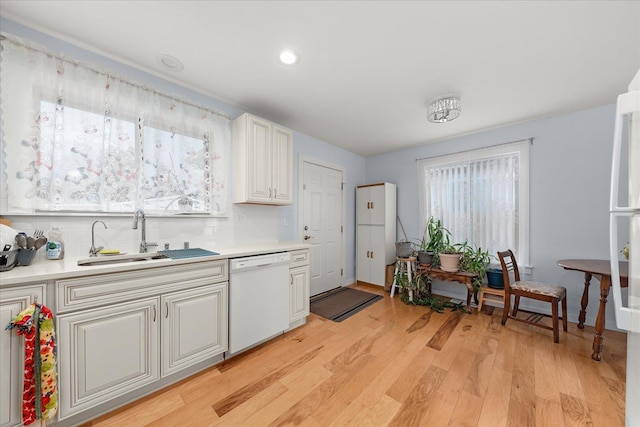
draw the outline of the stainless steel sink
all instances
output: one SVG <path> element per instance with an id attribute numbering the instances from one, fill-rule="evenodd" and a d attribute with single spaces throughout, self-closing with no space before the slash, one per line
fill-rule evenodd
<path id="1" fill-rule="evenodd" d="M 153 252 L 151 253 L 140 253 L 119 255 L 91 257 L 89 258 L 78 260 L 77 264 L 80 266 L 87 266 L 106 265 L 123 263 L 140 262 L 157 259 L 162 259 L 167 258 L 166 256 L 157 252 Z"/>

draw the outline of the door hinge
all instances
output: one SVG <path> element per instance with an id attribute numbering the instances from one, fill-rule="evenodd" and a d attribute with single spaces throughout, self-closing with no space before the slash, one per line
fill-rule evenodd
<path id="1" fill-rule="evenodd" d="M 341 276 L 343 276 L 343 269 L 341 269 Z"/>
<path id="2" fill-rule="evenodd" d="M 341 226 L 341 233 L 343 233 L 343 226 Z"/>
<path id="3" fill-rule="evenodd" d="M 306 190 L 306 184 L 303 184 L 303 190 Z"/>
<path id="4" fill-rule="evenodd" d="M 344 190 L 344 187 L 345 183 L 343 183 L 345 182 L 341 183 L 341 190 Z"/>

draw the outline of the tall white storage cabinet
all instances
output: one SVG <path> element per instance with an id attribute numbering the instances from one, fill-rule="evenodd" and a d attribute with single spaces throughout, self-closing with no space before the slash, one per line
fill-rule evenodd
<path id="1" fill-rule="evenodd" d="M 357 187 L 356 202 L 357 239 L 356 257 L 357 267 L 357 280 L 381 286 L 385 284 L 385 266 L 395 262 L 396 222 L 396 196 L 397 192 L 396 185 L 389 183 L 379 183 Z"/>

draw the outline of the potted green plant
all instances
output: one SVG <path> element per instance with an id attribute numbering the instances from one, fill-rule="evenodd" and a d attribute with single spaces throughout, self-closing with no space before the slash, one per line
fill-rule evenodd
<path id="1" fill-rule="evenodd" d="M 438 265 L 439 261 L 438 255 L 442 248 L 450 243 L 450 232 L 442 225 L 442 221 L 431 216 L 425 227 L 422 239 L 420 243 L 420 250 L 418 253 L 419 258 L 422 251 L 423 255 L 423 259 L 419 259 L 420 264 L 427 264 Z"/>
<path id="2" fill-rule="evenodd" d="M 411 242 L 405 241 L 399 241 L 397 242 L 396 243 L 396 253 L 397 257 L 402 258 L 407 258 L 413 255 L 413 246 Z"/>
<path id="3" fill-rule="evenodd" d="M 463 244 L 450 244 L 447 238 L 447 243 L 442 246 L 438 254 L 439 258 L 440 265 L 440 269 L 447 272 L 456 272 L 460 270 L 459 266 L 461 259 L 466 247 L 466 242 Z"/>
<path id="4" fill-rule="evenodd" d="M 465 243 L 462 247 L 459 269 L 476 275 L 472 280 L 473 287 L 476 291 L 481 287 L 485 277 L 487 268 L 490 264 L 491 258 L 488 251 L 481 248 L 475 249 Z"/>

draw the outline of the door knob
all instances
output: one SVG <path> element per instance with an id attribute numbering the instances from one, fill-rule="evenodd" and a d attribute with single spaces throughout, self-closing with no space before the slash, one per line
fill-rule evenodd
<path id="1" fill-rule="evenodd" d="M 304 236 L 304 240 L 309 240 L 311 237 L 312 236 L 306 235 Z"/>

